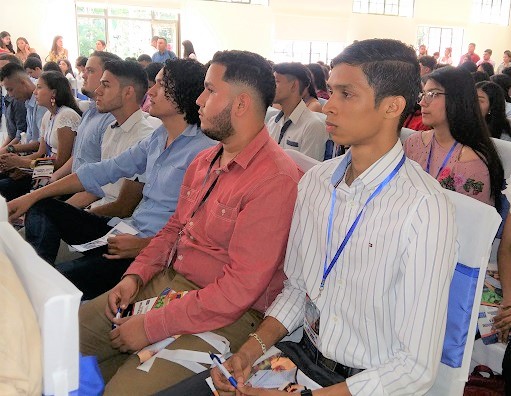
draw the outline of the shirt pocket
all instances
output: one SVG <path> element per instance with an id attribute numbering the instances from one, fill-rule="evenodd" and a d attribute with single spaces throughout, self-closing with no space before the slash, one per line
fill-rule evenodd
<path id="1" fill-rule="evenodd" d="M 299 143 L 294 141 L 292 141 L 288 139 L 287 138 L 286 143 L 288 146 L 297 148 L 299 147 Z"/>
<path id="2" fill-rule="evenodd" d="M 230 242 L 239 213 L 239 206 L 233 207 L 221 203 L 216 200 L 209 205 L 208 206 L 208 211 L 205 226 L 207 237 L 212 241 L 214 245 L 221 246 L 226 249 Z"/>

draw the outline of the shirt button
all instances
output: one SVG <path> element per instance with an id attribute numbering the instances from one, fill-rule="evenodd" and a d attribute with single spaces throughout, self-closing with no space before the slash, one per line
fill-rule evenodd
<path id="1" fill-rule="evenodd" d="M 195 239 L 193 238 L 195 237 L 191 236 L 188 238 L 193 241 Z"/>
<path id="2" fill-rule="evenodd" d="M 178 255 L 177 258 L 178 260 L 182 260 L 183 258 L 183 256 L 182 255 Z"/>
<path id="3" fill-rule="evenodd" d="M 220 174 L 221 171 L 220 170 L 216 170 L 215 172 L 216 174 Z"/>
<path id="4" fill-rule="evenodd" d="M 192 222 L 194 221 L 190 221 L 189 224 L 190 227 L 192 227 L 194 223 Z"/>
<path id="5" fill-rule="evenodd" d="M 334 315 L 333 318 L 333 322 L 337 323 L 339 319 L 338 318 L 338 317 Z"/>
<path id="6" fill-rule="evenodd" d="M 222 215 L 224 215 L 226 211 L 224 210 L 226 209 L 222 209 L 221 211 Z"/>
<path id="7" fill-rule="evenodd" d="M 190 196 L 190 191 L 187 191 L 186 195 L 189 196 Z"/>
<path id="8" fill-rule="evenodd" d="M 341 278 L 339 278 L 337 282 L 338 284 L 338 285 L 342 286 L 343 284 L 343 279 Z"/>

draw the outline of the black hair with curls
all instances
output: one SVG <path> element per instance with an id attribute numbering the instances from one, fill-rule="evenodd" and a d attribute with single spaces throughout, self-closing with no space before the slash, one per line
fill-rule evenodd
<path id="1" fill-rule="evenodd" d="M 174 102 L 178 109 L 179 113 L 183 114 L 185 121 L 189 124 L 195 124 L 200 126 L 199 112 L 199 107 L 196 103 L 197 99 L 204 90 L 204 82 L 206 71 L 205 66 L 193 59 L 168 59 L 165 63 L 162 82 L 164 86 L 165 94 L 166 98 Z"/>
<path id="2" fill-rule="evenodd" d="M 495 207 L 499 212 L 501 207 L 500 195 L 504 180 L 504 173 L 502 163 L 492 140 L 485 121 L 480 110 L 479 102 L 473 78 L 469 72 L 459 67 L 448 66 L 437 70 L 427 76 L 427 80 L 431 79 L 444 88 L 445 92 L 445 110 L 450 133 L 456 141 L 473 149 L 476 154 L 487 166 L 490 178 L 490 195 L 495 201 Z"/>

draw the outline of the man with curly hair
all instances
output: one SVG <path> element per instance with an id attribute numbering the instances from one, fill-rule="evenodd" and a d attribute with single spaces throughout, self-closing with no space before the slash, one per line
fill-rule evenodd
<path id="1" fill-rule="evenodd" d="M 91 299 L 113 287 L 136 256 L 163 226 L 175 211 L 181 185 L 185 171 L 196 154 L 215 143 L 203 134 L 199 126 L 198 107 L 195 102 L 203 87 L 205 68 L 198 61 L 176 60 L 167 63 L 157 76 L 155 85 L 148 92 L 151 98 L 150 114 L 163 122 L 153 133 L 116 157 L 95 163 L 84 164 L 73 173 L 43 188 L 26 195 L 12 203 L 11 210 L 14 218 L 25 212 L 33 205 L 42 199 L 73 193 L 84 190 L 98 197 L 103 197 L 104 193 L 102 187 L 123 178 L 131 178 L 139 174 L 138 180 L 145 184 L 141 193 L 141 202 L 127 222 L 139 232 L 136 236 L 118 235 L 108 239 L 108 245 L 87 251 L 83 257 L 56 267 L 84 293 L 84 299 Z M 46 214 L 58 230 L 63 240 L 69 244 L 81 244 L 97 239 L 111 230 L 116 221 L 109 217 L 82 210 L 59 200 L 46 200 L 38 204 L 48 204 Z"/>
<path id="2" fill-rule="evenodd" d="M 295 164 L 270 136 L 264 124 L 266 109 L 271 105 L 275 91 L 275 82 L 270 64 L 259 55 L 244 51 L 223 51 L 215 55 L 205 77 L 204 90 L 197 100 L 202 129 L 206 135 L 221 143 L 200 153 L 186 170 L 175 214 L 137 257 L 125 273 L 121 281 L 110 291 L 82 306 L 80 313 L 81 352 L 86 355 L 96 355 L 106 383 L 105 395 L 148 395 L 172 385 L 194 374 L 181 364 L 156 358 L 149 372 L 138 370 L 139 360 L 137 355 L 125 354 L 173 336 L 180 336 L 166 349 L 202 351 L 217 350 L 195 334 L 213 332 L 226 338 L 234 351 L 262 319 L 263 313 L 283 287 L 283 262 L 300 173 Z M 167 287 L 177 292 L 188 291 L 185 295 L 158 309 L 121 319 L 114 317 L 130 303 L 158 296 Z"/>

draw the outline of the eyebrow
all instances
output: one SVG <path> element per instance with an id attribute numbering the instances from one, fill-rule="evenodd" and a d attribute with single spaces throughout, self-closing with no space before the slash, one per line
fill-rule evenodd
<path id="1" fill-rule="evenodd" d="M 332 85 L 327 83 L 327 87 L 331 89 L 335 89 L 333 88 L 340 89 L 351 89 L 355 88 L 355 85 L 351 84 L 334 84 Z"/>
<path id="2" fill-rule="evenodd" d="M 206 88 L 210 87 L 214 87 L 214 84 L 210 83 L 212 82 L 206 81 L 205 80 L 204 85 Z"/>

